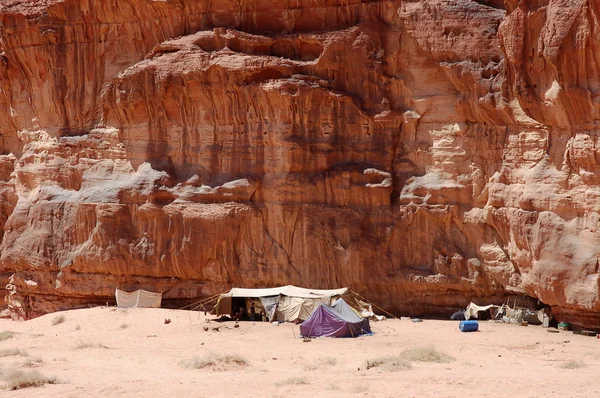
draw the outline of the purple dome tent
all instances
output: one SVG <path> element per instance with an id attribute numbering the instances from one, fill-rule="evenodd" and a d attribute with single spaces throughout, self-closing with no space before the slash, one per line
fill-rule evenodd
<path id="1" fill-rule="evenodd" d="M 333 307 L 321 304 L 300 326 L 300 332 L 303 337 L 355 337 L 366 334 L 372 334 L 368 318 L 360 318 L 343 299 L 338 299 Z"/>

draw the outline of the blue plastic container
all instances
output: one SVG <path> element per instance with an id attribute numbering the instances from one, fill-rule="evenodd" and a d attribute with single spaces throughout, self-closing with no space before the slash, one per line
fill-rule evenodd
<path id="1" fill-rule="evenodd" d="M 475 320 L 464 320 L 466 321 L 461 321 L 459 324 L 459 328 L 461 332 L 471 332 L 478 331 L 479 326 L 477 321 Z"/>

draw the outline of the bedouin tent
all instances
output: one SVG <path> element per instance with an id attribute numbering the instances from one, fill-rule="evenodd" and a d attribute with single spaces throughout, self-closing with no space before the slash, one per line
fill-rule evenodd
<path id="1" fill-rule="evenodd" d="M 272 321 L 274 320 L 290 322 L 307 319 L 321 304 L 330 305 L 342 296 L 347 299 L 360 311 L 367 304 L 354 298 L 351 291 L 345 288 L 325 290 L 321 289 L 307 289 L 289 285 L 281 287 L 260 289 L 234 288 L 227 293 L 221 294 L 213 310 L 216 315 L 234 315 L 241 305 L 248 312 L 253 303 L 257 313 L 263 310 L 267 318 Z"/>
<path id="2" fill-rule="evenodd" d="M 356 337 L 365 334 L 371 334 L 369 319 L 360 317 L 356 313 L 344 300 L 339 298 L 333 306 L 321 305 L 313 312 L 309 318 L 300 325 L 300 332 L 303 337 Z"/>
<path id="3" fill-rule="evenodd" d="M 140 289 L 133 292 L 126 292 L 119 289 L 116 289 L 115 295 L 118 308 L 161 308 L 162 293 L 156 293 L 147 291 Z"/>

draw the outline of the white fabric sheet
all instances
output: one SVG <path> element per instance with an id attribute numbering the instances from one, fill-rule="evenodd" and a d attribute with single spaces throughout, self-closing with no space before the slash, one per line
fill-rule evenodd
<path id="1" fill-rule="evenodd" d="M 483 311 L 485 311 L 491 308 L 498 309 L 503 308 L 500 306 L 495 305 L 479 306 L 471 302 L 467 307 L 465 311 L 465 319 L 468 320 L 472 318 L 478 318 L 478 312 Z"/>
<path id="2" fill-rule="evenodd" d="M 315 289 L 308 289 L 289 285 L 281 287 L 260 289 L 232 288 L 230 292 L 226 293 L 232 297 L 238 297 L 255 298 L 275 296 L 281 295 L 285 296 L 305 298 L 314 298 L 327 297 L 340 296 L 348 293 L 348 289 L 344 288 L 327 290 Z"/>
<path id="3" fill-rule="evenodd" d="M 162 293 L 156 293 L 147 291 L 140 289 L 133 292 L 126 292 L 116 288 L 115 294 L 117 303 L 117 307 L 122 308 L 161 308 Z"/>

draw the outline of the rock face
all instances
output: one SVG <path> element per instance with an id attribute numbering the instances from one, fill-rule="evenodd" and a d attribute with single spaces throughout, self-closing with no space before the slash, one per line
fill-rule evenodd
<path id="1" fill-rule="evenodd" d="M 206 297 L 237 286 L 293 284 L 326 288 L 346 286 L 401 314 L 443 314 L 472 300 L 501 302 L 510 296 L 526 295 L 551 305 L 560 320 L 600 328 L 599 235 L 600 201 L 600 5 L 590 0 L 438 0 L 434 1 L 368 0 L 166 0 L 45 0 L 26 2 L 0 1 L 0 235 L 0 272 L 11 314 L 25 318 L 59 309 L 112 300 L 115 287 L 163 291 L 165 301 Z"/>

